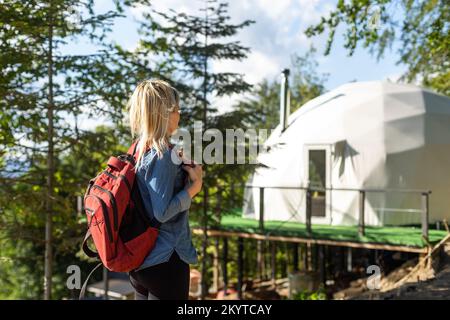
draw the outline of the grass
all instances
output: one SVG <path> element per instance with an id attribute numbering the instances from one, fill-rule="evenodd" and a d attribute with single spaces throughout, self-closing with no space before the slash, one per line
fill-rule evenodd
<path id="1" fill-rule="evenodd" d="M 358 234 L 358 230 L 356 226 L 341 226 L 319 225 L 312 224 L 312 234 L 311 238 L 318 239 L 323 239 L 339 241 L 346 241 L 368 243 L 374 243 L 396 245 L 423 248 L 427 244 L 423 241 L 421 229 L 416 227 L 378 227 L 366 226 L 365 231 L 365 236 L 361 237 Z M 264 225 L 265 229 L 265 234 L 269 233 L 275 236 L 292 236 L 304 238 L 310 238 L 307 233 L 305 224 L 296 222 L 272 221 L 265 221 Z M 221 225 L 216 229 L 260 234 L 259 227 L 259 220 L 244 218 L 235 216 L 222 216 Z M 446 231 L 438 230 L 429 230 L 429 239 L 430 243 L 437 243 L 446 235 Z"/>

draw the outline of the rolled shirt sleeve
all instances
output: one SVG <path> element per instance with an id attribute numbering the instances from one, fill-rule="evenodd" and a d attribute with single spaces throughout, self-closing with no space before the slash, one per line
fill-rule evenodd
<path id="1" fill-rule="evenodd" d="M 187 191 L 183 189 L 175 195 L 173 193 L 175 180 L 177 172 L 177 164 L 174 163 L 171 158 L 171 151 L 167 150 L 162 157 L 157 159 L 153 168 L 146 173 L 145 178 L 146 186 L 150 195 L 154 216 L 159 222 L 163 223 L 169 220 L 179 213 L 188 210 L 191 204 L 191 199 Z"/>

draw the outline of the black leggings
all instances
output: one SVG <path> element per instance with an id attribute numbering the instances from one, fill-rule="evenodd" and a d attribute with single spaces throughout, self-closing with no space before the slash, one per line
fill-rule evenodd
<path id="1" fill-rule="evenodd" d="M 137 271 L 131 271 L 129 274 L 131 283 L 135 290 L 135 300 L 188 300 L 189 296 L 190 274 L 190 266 L 182 260 L 174 250 L 168 262 L 159 264 Z"/>

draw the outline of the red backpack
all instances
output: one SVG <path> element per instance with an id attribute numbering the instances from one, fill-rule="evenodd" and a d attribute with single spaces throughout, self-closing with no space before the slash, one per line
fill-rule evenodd
<path id="1" fill-rule="evenodd" d="M 117 272 L 128 272 L 139 267 L 155 245 L 159 230 L 160 223 L 154 218 L 150 220 L 146 213 L 135 177 L 136 151 L 137 141 L 132 144 L 127 154 L 109 158 L 107 168 L 99 173 L 95 178 L 90 180 L 84 199 L 84 208 L 87 217 L 88 229 L 82 245 L 83 250 L 87 256 L 94 258 L 100 258 L 101 262 L 91 271 L 80 292 L 80 298 L 84 297 L 88 280 L 95 270 L 103 264 L 107 269 Z M 98 252 L 92 251 L 87 244 L 91 237 Z"/>

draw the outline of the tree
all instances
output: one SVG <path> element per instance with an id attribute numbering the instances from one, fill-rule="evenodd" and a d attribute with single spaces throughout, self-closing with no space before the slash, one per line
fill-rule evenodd
<path id="1" fill-rule="evenodd" d="M 391 48 L 394 41 L 399 40 L 398 56 L 398 62 L 406 65 L 408 69 L 401 79 L 408 81 L 419 79 L 422 84 L 430 87 L 443 94 L 450 95 L 450 56 L 449 52 L 450 42 L 450 7 L 447 0 L 403 0 L 399 1 L 387 0 L 357 0 L 349 1 L 339 0 L 335 9 L 326 17 L 322 17 L 318 25 L 310 26 L 305 33 L 310 37 L 319 35 L 327 30 L 329 35 L 325 54 L 329 54 L 339 25 L 344 24 L 346 28 L 344 35 L 344 47 L 348 49 L 350 55 L 353 54 L 358 44 L 361 44 L 379 59 L 383 56 L 387 48 Z"/>

